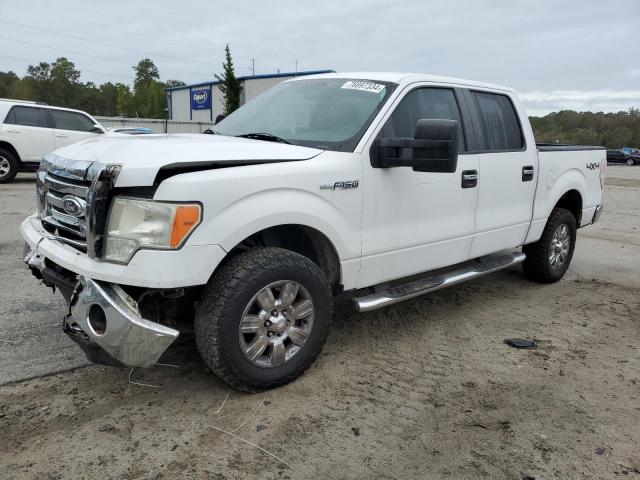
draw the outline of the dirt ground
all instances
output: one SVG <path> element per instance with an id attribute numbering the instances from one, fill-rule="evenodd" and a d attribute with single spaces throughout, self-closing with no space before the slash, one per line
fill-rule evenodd
<path id="1" fill-rule="evenodd" d="M 353 315 L 342 300 L 335 315 L 334 329 L 320 359 L 301 379 L 285 387 L 254 396 L 233 391 L 206 370 L 189 337 L 170 350 L 162 361 L 173 365 L 133 371 L 93 366 L 0 386 L 0 479 L 172 479 L 176 478 L 249 479 L 327 478 L 515 479 L 579 479 L 640 478 L 640 178 L 640 167 L 609 167 L 605 214 L 598 225 L 581 231 L 572 269 L 559 284 L 543 285 L 528 282 L 517 268 L 369 314 Z M 515 350 L 502 343 L 508 337 L 534 338 L 539 346 L 533 350 Z M 0 281 L 0 290 L 13 288 L 12 307 L 29 301 L 28 295 Z M 1 254 L 19 258 L 19 242 L 16 232 Z M 2 329 L 8 328 L 13 310 L 3 308 Z M 12 283 L 29 274 L 12 270 Z M 5 363 L 12 361 L 6 346 L 0 345 Z M 28 359 L 29 350 L 22 349 L 14 354 Z M 52 327 L 50 336 L 63 335 Z"/>

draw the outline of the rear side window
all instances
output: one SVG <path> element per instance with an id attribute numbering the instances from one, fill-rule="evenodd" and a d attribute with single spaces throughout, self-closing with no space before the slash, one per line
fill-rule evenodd
<path id="1" fill-rule="evenodd" d="M 524 147 L 523 137 L 519 121 L 513 105 L 510 99 L 504 95 L 482 92 L 472 91 L 471 94 L 480 117 L 481 125 L 480 137 L 478 140 L 478 150 L 483 151 L 496 151 L 519 150 Z"/>
<path id="2" fill-rule="evenodd" d="M 443 119 L 456 120 L 458 124 L 458 142 L 460 151 L 465 151 L 465 145 L 459 108 L 453 90 L 444 88 L 417 88 L 405 96 L 385 124 L 381 131 L 380 137 L 413 138 L 418 120 L 423 119 Z"/>
<path id="3" fill-rule="evenodd" d="M 82 114 L 75 112 L 60 110 L 49 110 L 52 114 L 55 128 L 59 129 L 86 132 L 91 131 L 94 127 L 94 123 L 89 118 Z"/>
<path id="4" fill-rule="evenodd" d="M 26 126 L 37 127 L 48 127 L 45 112 L 45 110 L 41 108 L 20 106 L 14 106 L 5 119 L 4 123 L 9 124 Z"/>

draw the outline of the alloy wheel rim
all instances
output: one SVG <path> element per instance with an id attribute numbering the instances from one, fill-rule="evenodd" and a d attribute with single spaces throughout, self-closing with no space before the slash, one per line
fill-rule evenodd
<path id="1" fill-rule="evenodd" d="M 630 166 L 634 165 L 634 160 L 632 159 L 627 159 L 626 162 L 626 164 Z"/>
<path id="2" fill-rule="evenodd" d="M 313 301 L 307 289 L 299 283 L 289 280 L 284 280 L 269 284 L 254 295 L 245 308 L 240 321 L 238 333 L 240 349 L 247 360 L 254 365 L 263 368 L 273 368 L 281 366 L 288 362 L 302 350 L 312 330 L 315 313 Z"/>
<path id="3" fill-rule="evenodd" d="M 568 225 L 563 223 L 557 227 L 552 238 L 550 251 L 549 254 L 549 260 L 551 268 L 556 270 L 562 268 L 566 262 L 569 254 L 571 235 L 570 230 Z"/>
<path id="4" fill-rule="evenodd" d="M 3 177 L 9 174 L 11 167 L 9 161 L 6 157 L 0 156 L 0 177 Z"/>

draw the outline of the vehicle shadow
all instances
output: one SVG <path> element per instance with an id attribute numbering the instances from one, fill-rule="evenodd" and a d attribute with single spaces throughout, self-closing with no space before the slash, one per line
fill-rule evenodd
<path id="1" fill-rule="evenodd" d="M 16 184 L 21 184 L 34 183 L 36 179 L 36 174 L 34 173 L 30 173 L 26 174 L 18 174 L 11 182 L 11 183 Z"/>
<path id="2" fill-rule="evenodd" d="M 318 362 L 329 368 L 337 367 L 331 357 L 333 352 L 350 352 L 354 355 L 366 354 L 372 331 L 376 332 L 374 337 L 384 338 L 391 352 L 403 347 L 407 340 L 415 335 L 416 329 L 428 329 L 432 327 L 443 327 L 459 318 L 466 318 L 472 315 L 475 293 L 499 297 L 522 296 L 522 291 L 535 285 L 526 279 L 519 268 L 515 268 L 455 286 L 382 309 L 366 313 L 357 313 L 354 309 L 349 296 L 336 297 L 332 330 Z M 213 374 L 200 357 L 192 334 L 182 334 L 159 360 L 159 365 L 148 369 L 135 369 L 131 379 L 136 382 L 152 384 L 159 387 L 168 386 L 170 390 L 183 393 L 191 388 L 217 390 L 230 388 Z M 428 356 L 429 352 L 425 350 L 424 355 Z"/>

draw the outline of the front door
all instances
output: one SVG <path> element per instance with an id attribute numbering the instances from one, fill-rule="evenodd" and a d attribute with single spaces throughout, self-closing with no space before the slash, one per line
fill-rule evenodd
<path id="1" fill-rule="evenodd" d="M 379 130 L 366 145 L 363 154 L 363 208 L 362 255 L 360 285 L 367 286 L 468 260 L 475 227 L 475 211 L 477 199 L 477 188 L 473 185 L 462 187 L 462 172 L 478 171 L 478 155 L 466 153 L 470 133 L 463 124 L 460 106 L 455 89 L 420 86 L 414 86 L 403 96 L 399 97 Z M 456 173 L 430 173 L 416 172 L 407 167 L 385 168 L 372 168 L 368 151 L 376 137 L 413 138 L 416 125 L 419 119 L 454 119 L 459 123 L 459 157 Z"/>
<path id="2" fill-rule="evenodd" d="M 92 132 L 95 123 L 87 116 L 78 112 L 50 109 L 53 121 L 54 129 L 54 135 L 56 148 L 58 148 L 95 137 L 98 133 Z"/>

